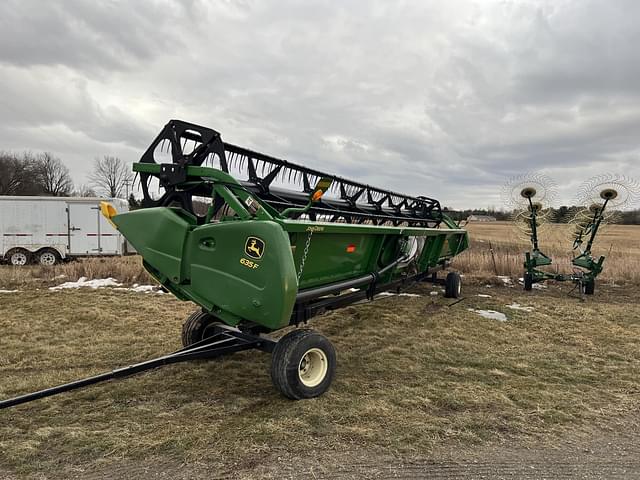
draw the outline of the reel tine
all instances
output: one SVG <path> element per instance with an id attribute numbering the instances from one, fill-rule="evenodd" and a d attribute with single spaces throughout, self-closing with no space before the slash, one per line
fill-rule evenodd
<path id="1" fill-rule="evenodd" d="M 611 173 L 594 176 L 583 182 L 579 187 L 574 198 L 574 204 L 589 207 L 595 203 L 600 203 L 604 200 L 608 201 L 605 211 L 610 210 L 623 209 L 634 206 L 638 200 L 640 192 L 640 184 L 632 178 L 626 175 L 610 174 Z"/>

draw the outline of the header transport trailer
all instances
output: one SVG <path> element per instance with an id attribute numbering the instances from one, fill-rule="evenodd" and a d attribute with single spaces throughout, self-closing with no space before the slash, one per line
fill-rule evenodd
<path id="1" fill-rule="evenodd" d="M 264 334 L 305 323 L 315 315 L 374 297 L 378 292 L 405 287 L 423 279 L 444 284 L 447 298 L 460 296 L 460 276 L 452 271 L 442 280 L 436 274 L 448 266 L 453 257 L 468 247 L 468 234 L 444 214 L 438 201 L 425 197 L 411 197 L 334 176 L 223 142 L 218 131 L 175 120 L 169 122 L 133 168 L 138 174 L 144 196 L 142 209 L 120 214 L 111 204 L 103 204 L 103 213 L 133 245 L 142 257 L 145 269 L 179 299 L 195 302 L 200 308 L 183 322 L 181 350 L 149 361 L 1 402 L 1 408 L 165 365 L 197 358 L 211 358 L 247 349 L 258 349 L 272 354 L 271 375 L 275 387 L 289 399 L 318 397 L 329 388 L 336 368 L 335 350 L 327 338 L 307 328 L 296 328 L 275 342 Z M 164 192 L 160 198 L 152 198 L 149 192 L 158 187 Z"/>
<path id="2" fill-rule="evenodd" d="M 77 256 L 123 255 L 127 251 L 125 238 L 100 213 L 100 203 L 106 199 L 99 198 L 31 196 L 0 196 L 0 260 L 15 266 L 21 266 L 31 263 L 38 263 L 42 265 L 52 265 Z M 113 204 L 125 213 L 128 209 L 128 204 L 125 200 L 112 199 Z"/>

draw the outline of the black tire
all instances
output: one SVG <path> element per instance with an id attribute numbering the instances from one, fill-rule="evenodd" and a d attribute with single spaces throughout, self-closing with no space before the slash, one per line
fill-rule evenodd
<path id="1" fill-rule="evenodd" d="M 52 266 L 61 263 L 61 257 L 59 253 L 55 250 L 50 248 L 46 248 L 41 250 L 37 252 L 35 256 L 38 264 L 45 266 Z"/>
<path id="2" fill-rule="evenodd" d="M 583 290 L 585 295 L 593 295 L 595 291 L 595 279 L 592 278 L 587 282 L 583 284 Z"/>
<path id="3" fill-rule="evenodd" d="M 7 261 L 10 265 L 17 266 L 24 266 L 32 262 L 32 254 L 28 250 L 21 248 L 13 248 L 6 253 L 5 257 Z"/>
<path id="4" fill-rule="evenodd" d="M 524 276 L 524 290 L 527 291 L 531 291 L 533 287 L 533 275 L 530 273 L 525 273 Z"/>
<path id="5" fill-rule="evenodd" d="M 290 332 L 278 341 L 272 354 L 271 375 L 274 386 L 287 398 L 295 400 L 318 397 L 328 390 L 335 374 L 336 364 L 336 355 L 334 347 L 327 338 L 311 330 L 301 329 Z"/>
<path id="6" fill-rule="evenodd" d="M 185 348 L 204 339 L 213 336 L 218 332 L 216 326 L 221 323 L 216 317 L 208 313 L 198 310 L 189 316 L 185 321 L 182 327 L 182 343 Z"/>
<path id="7" fill-rule="evenodd" d="M 456 272 L 449 272 L 446 277 L 445 284 L 445 289 L 444 298 L 459 298 L 461 295 L 461 279 L 460 275 Z"/>

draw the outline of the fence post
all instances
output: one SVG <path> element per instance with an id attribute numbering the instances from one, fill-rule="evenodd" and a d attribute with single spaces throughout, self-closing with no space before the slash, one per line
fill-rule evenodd
<path id="1" fill-rule="evenodd" d="M 497 275 L 498 275 L 498 271 L 494 253 L 491 241 L 489 241 L 489 250 L 491 254 L 492 261 L 494 269 L 494 274 Z"/>

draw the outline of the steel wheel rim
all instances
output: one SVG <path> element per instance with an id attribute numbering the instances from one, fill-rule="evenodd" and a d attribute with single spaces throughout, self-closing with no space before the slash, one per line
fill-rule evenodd
<path id="1" fill-rule="evenodd" d="M 40 255 L 40 264 L 42 265 L 51 266 L 49 265 L 54 265 L 56 261 L 55 255 L 53 253 L 49 252 L 45 252 Z"/>
<path id="2" fill-rule="evenodd" d="M 328 360 L 326 354 L 320 348 L 313 348 L 304 353 L 300 361 L 298 368 L 298 373 L 300 381 L 307 387 L 316 387 L 323 381 L 326 376 L 328 369 Z"/>
<path id="3" fill-rule="evenodd" d="M 26 265 L 27 261 L 27 255 L 22 252 L 17 252 L 11 255 L 11 264 L 15 266 L 22 266 Z"/>

